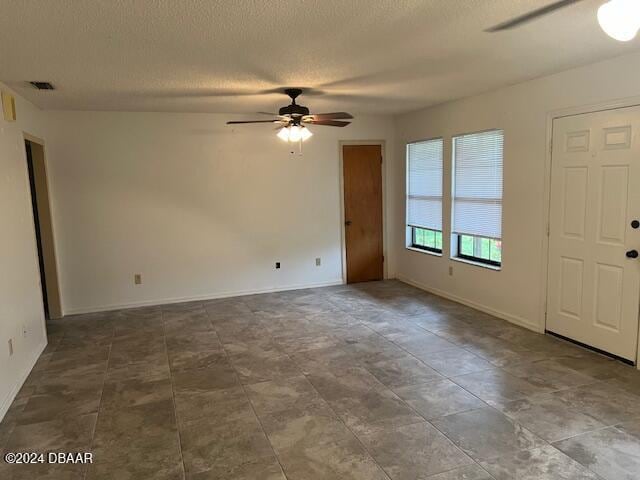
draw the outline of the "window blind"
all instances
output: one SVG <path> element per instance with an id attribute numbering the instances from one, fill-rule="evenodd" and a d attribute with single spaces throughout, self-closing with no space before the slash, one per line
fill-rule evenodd
<path id="1" fill-rule="evenodd" d="M 453 218 L 453 233 L 479 236 L 496 239 L 501 239 L 503 168 L 503 130 L 484 132 L 458 136 L 453 138 L 454 158 Z"/>
<path id="2" fill-rule="evenodd" d="M 443 161 L 443 139 L 438 139 L 407 144 L 407 222 L 409 226 L 442 231 L 442 183 Z"/>

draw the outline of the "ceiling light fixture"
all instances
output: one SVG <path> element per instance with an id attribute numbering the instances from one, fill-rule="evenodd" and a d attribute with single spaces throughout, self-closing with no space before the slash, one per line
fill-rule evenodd
<path id="1" fill-rule="evenodd" d="M 288 142 L 289 140 L 290 135 L 289 134 L 289 129 L 288 127 L 284 127 L 278 130 L 277 136 L 284 141 Z"/>
<path id="2" fill-rule="evenodd" d="M 305 126 L 294 125 L 289 125 L 282 128 L 278 131 L 277 136 L 284 141 L 292 143 L 301 142 L 306 140 L 313 135 L 311 131 Z"/>
<path id="3" fill-rule="evenodd" d="M 640 0 L 610 0 L 599 7 L 597 15 L 598 21 L 605 33 L 616 40 L 625 42 L 633 39 L 640 28 Z"/>

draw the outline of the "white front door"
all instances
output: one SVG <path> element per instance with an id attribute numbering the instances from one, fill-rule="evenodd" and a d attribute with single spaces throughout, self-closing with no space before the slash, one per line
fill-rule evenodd
<path id="1" fill-rule="evenodd" d="M 640 230 L 632 222 L 640 219 L 640 107 L 630 107 L 554 119 L 553 136 L 549 243 L 549 273 L 546 329 L 629 360 L 636 361 L 640 290 Z"/>

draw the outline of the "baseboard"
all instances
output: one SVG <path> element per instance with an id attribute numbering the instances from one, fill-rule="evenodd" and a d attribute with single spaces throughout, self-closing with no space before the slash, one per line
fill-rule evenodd
<path id="1" fill-rule="evenodd" d="M 397 275 L 397 279 L 403 282 L 425 291 L 467 306 L 472 308 L 505 320 L 509 322 L 527 329 L 540 333 L 544 333 L 544 330 L 538 325 L 530 322 L 521 317 L 497 310 L 493 308 L 458 296 L 436 288 L 431 287 L 401 275 Z"/>
<path id="2" fill-rule="evenodd" d="M 29 363 L 28 366 L 22 373 L 13 387 L 9 392 L 0 405 L 0 420 L 1 422 L 9 409 L 15 398 L 33 369 L 37 361 L 47 345 L 46 339 L 43 344 L 37 348 L 33 357 Z"/>
<path id="3" fill-rule="evenodd" d="M 201 301 L 249 295 L 279 292 L 312 288 L 316 288 L 340 285 L 344 283 L 342 279 L 336 279 L 331 281 L 318 283 L 290 285 L 270 288 L 224 292 L 192 296 L 168 298 L 118 304 L 105 305 L 94 307 L 85 307 L 65 309 L 64 315 L 71 315 L 102 312 L 131 308 L 179 303 L 194 301 Z"/>

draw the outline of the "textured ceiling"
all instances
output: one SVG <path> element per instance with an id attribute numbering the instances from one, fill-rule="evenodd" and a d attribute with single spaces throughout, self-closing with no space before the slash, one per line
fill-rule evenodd
<path id="1" fill-rule="evenodd" d="M 621 54 L 640 47 L 638 40 L 625 44 L 609 39 L 596 24 L 596 9 L 605 0 L 586 0 L 512 31 L 490 34 L 483 29 L 554 0 L 59 0 L 0 0 L 0 79 L 40 107 L 50 109 L 226 112 L 271 111 L 287 103 L 286 98 L 271 91 L 287 85 L 312 88 L 300 101 L 316 111 L 346 110 L 356 113 L 394 113 L 405 112 Z M 52 81 L 58 90 L 42 93 L 24 85 L 27 80 Z"/>

